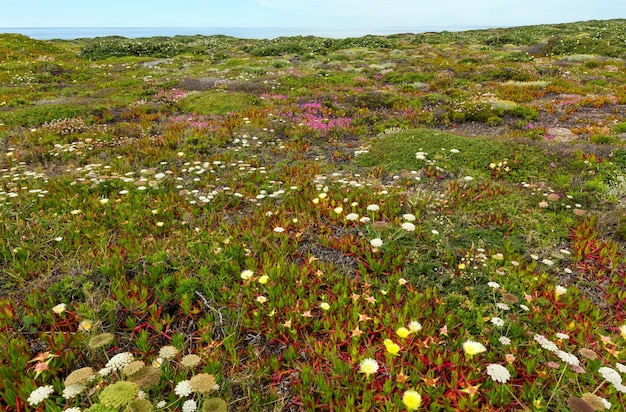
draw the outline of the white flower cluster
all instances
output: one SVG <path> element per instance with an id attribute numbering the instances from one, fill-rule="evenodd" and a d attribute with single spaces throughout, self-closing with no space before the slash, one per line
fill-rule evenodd
<path id="1" fill-rule="evenodd" d="M 540 346 L 546 350 L 553 352 L 555 352 L 559 350 L 555 343 L 551 341 L 544 336 L 543 335 L 535 334 L 534 339 Z"/>
<path id="2" fill-rule="evenodd" d="M 45 400 L 54 392 L 54 388 L 50 385 L 39 387 L 32 392 L 27 399 L 27 403 L 32 406 L 36 406 Z"/>
<path id="3" fill-rule="evenodd" d="M 63 390 L 62 396 L 66 399 L 72 399 L 81 393 L 85 388 L 81 383 L 77 383 L 66 386 Z"/>
<path id="4" fill-rule="evenodd" d="M 510 373 L 505 367 L 498 364 L 491 364 L 487 366 L 487 373 L 495 382 L 506 383 L 511 377 Z"/>
<path id="5" fill-rule="evenodd" d="M 572 366 L 576 367 L 580 365 L 579 359 L 574 355 L 568 352 L 563 351 L 558 348 L 556 344 L 548 339 L 544 335 L 534 334 L 534 340 L 543 348 L 553 353 L 557 356 L 564 362 Z"/>
<path id="6" fill-rule="evenodd" d="M 351 221 L 355 221 L 359 219 L 359 215 L 355 213 L 350 213 L 345 216 L 346 220 Z"/>
<path id="7" fill-rule="evenodd" d="M 614 385 L 617 385 L 622 384 L 622 378 L 620 374 L 615 370 L 609 367 L 599 367 L 598 372 L 603 378 L 604 379 Z"/>
<path id="8" fill-rule="evenodd" d="M 375 248 L 379 248 L 383 246 L 383 242 L 382 239 L 378 238 L 375 238 L 371 240 L 370 241 L 371 246 Z"/>
<path id="9" fill-rule="evenodd" d="M 495 290 L 495 289 L 499 289 L 501 286 L 496 282 L 488 282 L 488 286 Z"/>
<path id="10" fill-rule="evenodd" d="M 161 348 L 159 352 L 159 356 L 165 359 L 171 359 L 177 356 L 179 352 L 179 351 L 176 347 L 172 346 L 165 346 Z"/>
<path id="11" fill-rule="evenodd" d="M 403 229 L 407 231 L 412 232 L 416 230 L 416 228 L 414 224 L 409 222 L 405 222 L 401 224 L 402 229 Z"/>
<path id="12" fill-rule="evenodd" d="M 120 370 L 129 364 L 134 361 L 133 355 L 129 352 L 123 352 L 114 356 L 109 360 L 105 366 L 112 371 Z"/>
<path id="13" fill-rule="evenodd" d="M 562 361 L 572 366 L 579 366 L 580 362 L 578 358 L 574 355 L 567 352 L 561 350 L 557 350 L 555 353 Z"/>
<path id="14" fill-rule="evenodd" d="M 186 397 L 190 395 L 193 391 L 189 380 L 185 380 L 178 382 L 178 383 L 175 388 L 175 394 L 180 397 Z"/>
<path id="15" fill-rule="evenodd" d="M 184 412 L 192 412 L 196 411 L 197 407 L 197 404 L 195 400 L 191 399 L 189 399 L 183 403 L 182 410 Z"/>

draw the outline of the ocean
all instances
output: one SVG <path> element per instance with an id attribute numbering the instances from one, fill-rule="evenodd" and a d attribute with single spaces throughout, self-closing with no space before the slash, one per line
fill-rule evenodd
<path id="1" fill-rule="evenodd" d="M 128 38 L 133 38 L 163 36 L 168 37 L 179 35 L 191 36 L 196 35 L 218 35 L 218 34 L 247 39 L 271 39 L 284 36 L 312 35 L 320 37 L 338 38 L 359 37 L 369 34 L 374 35 L 388 35 L 402 33 L 415 33 L 449 31 L 461 31 L 475 29 L 483 29 L 488 27 L 438 26 L 419 26 L 415 27 L 364 28 L 360 29 L 344 28 L 312 28 L 244 27 L 238 28 L 232 27 L 214 28 L 180 27 L 129 27 L 107 28 L 78 27 L 68 28 L 0 28 L 0 33 L 19 33 L 38 40 L 91 38 L 109 36 L 120 36 Z"/>

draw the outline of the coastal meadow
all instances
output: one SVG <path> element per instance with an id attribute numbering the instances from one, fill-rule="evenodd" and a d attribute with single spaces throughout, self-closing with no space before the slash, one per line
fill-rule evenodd
<path id="1" fill-rule="evenodd" d="M 580 411 L 623 410 L 626 406 L 626 205 L 626 21 L 614 20 L 516 28 L 337 39 L 310 37 L 246 40 L 223 36 L 184 36 L 144 39 L 111 38 L 39 41 L 18 35 L 0 34 L 0 352 L 0 406 L 6 411 L 362 411 Z"/>

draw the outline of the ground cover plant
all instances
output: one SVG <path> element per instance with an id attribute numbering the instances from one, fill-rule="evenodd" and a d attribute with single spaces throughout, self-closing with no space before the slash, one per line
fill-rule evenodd
<path id="1" fill-rule="evenodd" d="M 624 19 L 455 33 L 433 33 L 339 39 L 309 37 L 245 40 L 223 36 L 134 39 L 116 38 L 38 41 L 18 35 L 0 35 L 0 348 L 0 404 L 5 411 L 211 411 L 408 410 L 559 411 L 624 410 L 626 402 L 626 288 L 624 252 L 626 237 L 626 51 Z"/>

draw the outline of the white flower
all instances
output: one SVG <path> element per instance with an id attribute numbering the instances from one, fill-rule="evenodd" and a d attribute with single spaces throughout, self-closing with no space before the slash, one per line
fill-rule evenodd
<path id="1" fill-rule="evenodd" d="M 547 259 L 543 259 L 542 262 L 543 263 L 548 266 L 551 266 L 555 263 L 551 260 Z"/>
<path id="2" fill-rule="evenodd" d="M 279 226 L 280 227 L 276 227 L 272 230 L 277 233 L 281 233 L 285 231 L 285 229 L 284 228 Z"/>
<path id="3" fill-rule="evenodd" d="M 559 340 L 568 340 L 570 338 L 569 335 L 562 333 L 556 333 L 555 337 L 556 336 Z"/>
<path id="4" fill-rule="evenodd" d="M 371 246 L 375 248 L 379 248 L 379 247 L 383 246 L 383 242 L 382 239 L 378 238 L 375 238 L 370 241 Z"/>
<path id="5" fill-rule="evenodd" d="M 504 325 L 504 321 L 500 318 L 498 317 L 494 317 L 490 319 L 491 323 L 498 327 L 502 327 Z"/>
<path id="6" fill-rule="evenodd" d="M 176 347 L 169 345 L 168 345 L 161 348 L 160 348 L 159 352 L 159 356 L 164 359 L 171 359 L 177 356 L 179 352 L 179 351 Z"/>
<path id="7" fill-rule="evenodd" d="M 63 313 L 66 309 L 66 304 L 64 303 L 60 303 L 52 308 L 52 311 L 57 314 L 59 314 Z"/>
<path id="8" fill-rule="evenodd" d="M 626 339 L 626 324 L 619 326 L 620 335 L 624 338 Z"/>
<path id="9" fill-rule="evenodd" d="M 450 152 L 451 153 L 456 154 L 461 152 L 457 149 L 454 148 L 449 150 Z"/>
<path id="10" fill-rule="evenodd" d="M 408 222 L 412 222 L 416 220 L 416 219 L 415 215 L 411 214 L 404 214 L 402 218 Z"/>
<path id="11" fill-rule="evenodd" d="M 321 309 L 326 311 L 330 309 L 330 305 L 326 302 L 321 302 L 323 303 L 319 303 L 321 304 L 319 305 Z"/>
<path id="12" fill-rule="evenodd" d="M 66 409 L 62 412 L 81 412 L 81 409 L 78 407 L 72 407 L 70 408 Z"/>
<path id="13" fill-rule="evenodd" d="M 50 385 L 39 387 L 32 392 L 27 399 L 27 403 L 32 406 L 36 406 L 45 400 L 54 392 L 54 388 Z"/>
<path id="14" fill-rule="evenodd" d="M 411 321 L 409 324 L 409 330 L 413 333 L 415 333 L 421 330 L 422 329 L 422 325 L 417 321 Z"/>
<path id="15" fill-rule="evenodd" d="M 195 400 L 193 399 L 189 399 L 183 403 L 182 410 L 184 412 L 194 412 L 197 408 L 197 404 Z"/>
<path id="16" fill-rule="evenodd" d="M 508 311 L 509 309 L 510 311 L 510 307 L 504 303 L 500 302 L 498 302 L 497 304 L 496 302 L 496 307 L 502 310 Z"/>
<path id="17" fill-rule="evenodd" d="M 521 306 L 519 307 L 525 311 L 529 311 L 530 310 L 529 307 L 523 304 L 518 305 Z"/>
<path id="18" fill-rule="evenodd" d="M 101 204 L 105 204 L 109 202 L 109 199 L 107 198 L 101 198 L 100 201 Z"/>
<path id="19" fill-rule="evenodd" d="M 369 204 L 366 209 L 369 211 L 379 211 L 380 209 L 380 207 L 378 205 L 374 204 Z"/>
<path id="20" fill-rule="evenodd" d="M 134 360 L 133 355 L 129 352 L 123 352 L 116 355 L 109 360 L 105 366 L 113 370 L 122 370 L 125 366 L 129 364 Z"/>
<path id="21" fill-rule="evenodd" d="M 510 345 L 511 341 L 508 337 L 503 336 L 499 338 L 499 342 L 503 345 Z"/>
<path id="22" fill-rule="evenodd" d="M 106 367 L 99 370 L 98 373 L 101 377 L 105 377 L 109 375 L 112 372 L 112 368 L 108 367 Z"/>
<path id="23" fill-rule="evenodd" d="M 622 384 L 622 379 L 620 374 L 615 370 L 609 367 L 601 367 L 598 369 L 598 373 L 600 373 L 605 380 L 613 384 L 613 385 L 617 385 Z"/>
<path id="24" fill-rule="evenodd" d="M 164 408 L 167 404 L 167 402 L 165 401 L 160 401 L 154 406 L 158 409 Z"/>
<path id="25" fill-rule="evenodd" d="M 416 228 L 414 224 L 409 222 L 405 222 L 400 226 L 405 230 L 411 232 L 415 231 Z"/>
<path id="26" fill-rule="evenodd" d="M 375 373 L 379 369 L 379 365 L 377 361 L 373 359 L 369 358 L 368 358 L 361 360 L 359 367 L 359 372 L 368 375 Z"/>
<path id="27" fill-rule="evenodd" d="M 439 231 L 438 231 L 434 229 L 430 231 L 432 232 L 431 233 L 434 235 L 439 235 Z"/>
<path id="28" fill-rule="evenodd" d="M 371 219 L 368 217 L 361 217 L 359 220 L 360 222 L 365 224 L 370 222 Z"/>
<path id="29" fill-rule="evenodd" d="M 555 294 L 557 297 L 562 295 L 566 293 L 567 291 L 568 290 L 564 287 L 560 285 L 557 285 L 555 288 Z"/>
<path id="30" fill-rule="evenodd" d="M 567 352 L 560 350 L 558 350 L 554 352 L 562 361 L 572 366 L 579 366 L 580 362 L 578 358 L 574 355 Z"/>
<path id="31" fill-rule="evenodd" d="M 180 397 L 186 397 L 190 395 L 193 391 L 193 390 L 189 381 L 190 380 L 185 380 L 178 382 L 178 383 L 175 388 L 175 394 Z"/>
<path id="32" fill-rule="evenodd" d="M 265 296 L 261 295 L 256 298 L 256 301 L 262 304 L 266 302 L 267 300 L 267 298 Z"/>
<path id="33" fill-rule="evenodd" d="M 341 207 L 337 207 L 332 210 L 337 214 L 341 214 L 343 212 L 343 208 Z"/>
<path id="34" fill-rule="evenodd" d="M 495 290 L 495 289 L 499 289 L 501 287 L 498 283 L 494 282 L 488 282 L 488 286 Z"/>
<path id="35" fill-rule="evenodd" d="M 469 181 L 473 180 L 473 177 L 472 176 L 466 176 L 463 178 L 465 181 Z"/>
<path id="36" fill-rule="evenodd" d="M 620 363 L 616 363 L 615 366 L 617 370 L 624 374 L 626 374 L 626 365 L 624 365 Z"/>
<path id="37" fill-rule="evenodd" d="M 354 221 L 358 220 L 359 216 L 358 214 L 354 213 L 350 213 L 346 215 L 346 220 L 350 221 Z"/>
<path id="38" fill-rule="evenodd" d="M 478 342 L 470 340 L 466 341 L 462 344 L 462 346 L 464 351 L 466 355 L 472 356 L 486 351 L 486 347 L 482 344 Z"/>
<path id="39" fill-rule="evenodd" d="M 242 271 L 240 275 L 240 277 L 244 280 L 250 280 L 254 273 L 252 270 L 247 269 L 243 271 Z"/>
<path id="40" fill-rule="evenodd" d="M 497 364 L 489 364 L 487 367 L 487 373 L 495 382 L 506 383 L 511 377 L 510 373 L 504 366 Z"/>
<path id="41" fill-rule="evenodd" d="M 68 399 L 72 399 L 82 392 L 85 388 L 81 383 L 76 383 L 67 386 L 64 388 L 62 394 L 63 398 Z"/>
<path id="42" fill-rule="evenodd" d="M 557 346 L 551 341 L 544 337 L 543 335 L 535 334 L 534 336 L 534 340 L 539 343 L 541 347 L 552 352 L 555 352 L 559 350 Z"/>

